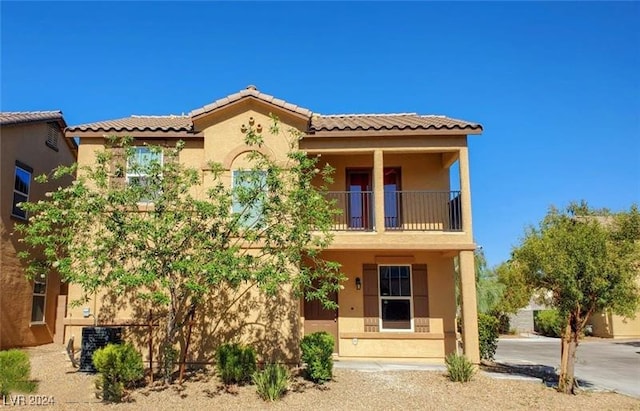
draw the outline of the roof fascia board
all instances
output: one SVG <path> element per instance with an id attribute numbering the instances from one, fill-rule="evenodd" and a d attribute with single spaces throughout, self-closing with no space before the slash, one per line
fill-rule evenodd
<path id="1" fill-rule="evenodd" d="M 184 138 L 189 139 L 200 138 L 204 138 L 204 134 L 202 133 L 181 132 L 171 131 L 138 131 L 116 130 L 101 130 L 95 131 L 91 130 L 83 131 L 73 131 L 65 130 L 65 136 L 68 138 L 76 137 L 83 138 L 102 138 L 112 136 L 127 136 L 139 139 L 142 138 L 148 138 L 152 139 L 159 138 L 168 138 L 177 139 Z"/>

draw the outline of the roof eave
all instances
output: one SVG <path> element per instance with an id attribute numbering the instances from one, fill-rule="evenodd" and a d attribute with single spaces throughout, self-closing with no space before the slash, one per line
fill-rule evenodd
<path id="1" fill-rule="evenodd" d="M 388 136 L 414 136 L 437 135 L 453 135 L 457 136 L 464 135 L 478 135 L 482 134 L 483 130 L 481 126 L 476 127 L 456 128 L 452 129 L 444 128 L 412 129 L 347 129 L 308 131 L 304 136 L 313 137 L 355 137 Z"/>
<path id="2" fill-rule="evenodd" d="M 100 129 L 96 130 L 92 129 L 82 130 L 68 129 L 65 130 L 65 136 L 68 138 L 78 137 L 79 138 L 103 138 L 115 135 L 126 136 L 137 138 L 147 138 L 151 139 L 166 138 L 175 139 L 184 138 L 191 139 L 204 137 L 204 133 L 195 133 L 190 131 L 164 130 L 141 130 L 111 129 Z"/>

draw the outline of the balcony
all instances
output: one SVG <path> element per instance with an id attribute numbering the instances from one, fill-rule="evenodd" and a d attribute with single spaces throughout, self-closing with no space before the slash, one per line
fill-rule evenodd
<path id="1" fill-rule="evenodd" d="M 451 232 L 462 231 L 462 214 L 460 198 L 460 191 L 398 191 L 384 190 L 384 226 L 386 231 L 428 231 Z M 337 208 L 343 212 L 335 217 L 332 229 L 336 231 L 375 231 L 376 226 L 375 215 L 374 193 L 370 191 L 332 191 L 327 194 L 329 200 L 333 200 Z"/>

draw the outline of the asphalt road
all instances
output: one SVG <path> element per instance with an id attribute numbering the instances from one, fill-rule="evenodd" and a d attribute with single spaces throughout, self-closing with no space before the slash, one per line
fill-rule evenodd
<path id="1" fill-rule="evenodd" d="M 580 342 L 577 350 L 575 374 L 578 379 L 583 381 L 585 386 L 597 389 L 611 390 L 640 398 L 640 340 L 589 340 Z M 506 338 L 500 339 L 495 357 L 496 362 L 521 365 L 540 365 L 558 369 L 560 364 L 560 340 L 548 338 L 520 338 L 514 339 Z"/>

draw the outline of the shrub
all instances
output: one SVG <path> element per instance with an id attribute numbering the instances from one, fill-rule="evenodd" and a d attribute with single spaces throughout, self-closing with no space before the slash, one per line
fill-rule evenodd
<path id="1" fill-rule="evenodd" d="M 30 364 L 28 356 L 25 352 L 15 349 L 4 351 L 0 351 L 0 396 L 8 396 L 12 391 L 32 393 L 36 388 L 36 384 L 30 380 Z"/>
<path id="2" fill-rule="evenodd" d="M 310 334 L 304 337 L 301 342 L 302 359 L 306 366 L 307 377 L 311 380 L 317 383 L 322 383 L 332 379 L 333 358 L 332 357 L 334 345 L 334 338 L 328 333 L 323 331 Z"/>
<path id="3" fill-rule="evenodd" d="M 256 365 L 256 354 L 254 349 L 250 347 L 245 347 L 239 344 L 223 344 L 218 349 L 216 355 L 218 372 L 224 384 L 228 385 L 235 384 L 242 384 L 250 381 L 257 368 Z"/>
<path id="4" fill-rule="evenodd" d="M 499 335 L 499 320 L 492 316 L 484 314 L 479 314 L 478 320 L 479 338 L 480 359 L 493 360 L 496 352 Z"/>
<path id="5" fill-rule="evenodd" d="M 514 334 L 517 332 L 514 332 L 515 328 L 512 328 L 510 322 L 510 316 L 504 313 L 495 313 L 494 316 L 498 319 L 499 323 L 498 330 L 500 335 L 501 334 Z"/>
<path id="6" fill-rule="evenodd" d="M 534 317 L 534 327 L 540 334 L 551 337 L 561 337 L 561 319 L 559 315 L 557 310 L 541 310 L 537 311 Z"/>
<path id="7" fill-rule="evenodd" d="M 263 371 L 256 372 L 253 376 L 253 381 L 256 386 L 258 394 L 263 400 L 274 401 L 279 399 L 284 395 L 288 388 L 289 378 L 289 371 L 285 366 L 277 364 L 267 364 Z"/>
<path id="8" fill-rule="evenodd" d="M 463 355 L 459 355 L 455 353 L 452 353 L 446 357 L 445 362 L 447 367 L 448 375 L 449 379 L 454 382 L 466 382 L 470 381 L 472 377 L 475 372 L 475 368 L 473 364 Z"/>
<path id="9" fill-rule="evenodd" d="M 108 344 L 106 347 L 96 350 L 93 355 L 93 362 L 95 367 L 100 374 L 96 383 L 96 387 L 101 391 L 99 395 L 104 401 L 113 402 L 119 402 L 123 399 L 125 392 L 125 388 L 138 381 L 144 376 L 144 368 L 141 355 L 132 345 L 128 344 Z"/>

